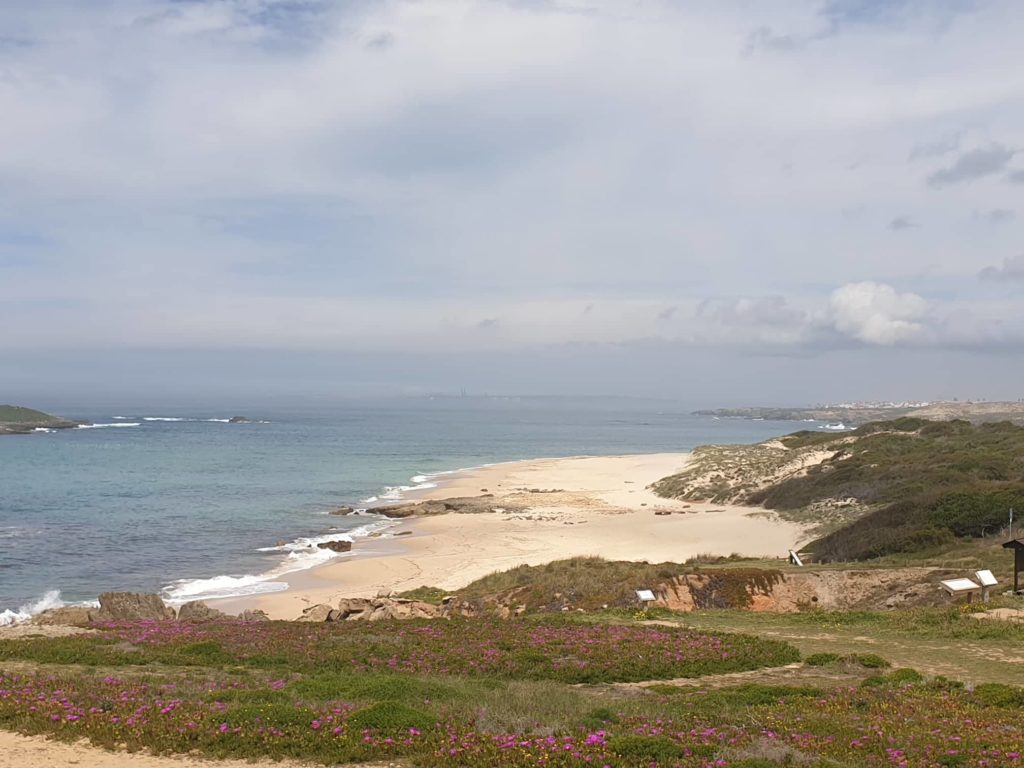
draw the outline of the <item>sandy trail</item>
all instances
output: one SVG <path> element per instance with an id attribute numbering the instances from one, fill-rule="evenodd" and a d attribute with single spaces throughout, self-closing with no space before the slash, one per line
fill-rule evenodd
<path id="1" fill-rule="evenodd" d="M 39 736 L 26 736 L 0 730 L 0 768 L 56 768 L 60 766 L 79 766 L 83 768 L 297 768 L 307 768 L 311 764 L 288 761 L 275 761 L 265 760 L 254 762 L 235 760 L 216 760 L 185 756 L 157 756 L 108 751 L 91 746 L 85 741 L 72 744 L 49 740 Z M 363 763 L 358 768 L 397 768 L 402 763 Z"/>

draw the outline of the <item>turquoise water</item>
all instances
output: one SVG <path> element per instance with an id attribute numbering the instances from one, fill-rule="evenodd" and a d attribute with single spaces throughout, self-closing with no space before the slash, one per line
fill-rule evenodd
<path id="1" fill-rule="evenodd" d="M 381 521 L 370 517 L 330 517 L 327 512 L 343 504 L 357 505 L 392 488 L 411 485 L 413 476 L 521 458 L 688 450 L 702 443 L 753 442 L 795 430 L 793 422 L 717 420 L 689 415 L 689 409 L 674 403 L 614 400 L 426 398 L 384 402 L 359 402 L 316 409 L 266 408 L 244 414 L 265 423 L 229 424 L 222 421 L 234 413 L 222 410 L 148 408 L 117 411 L 62 406 L 61 414 L 102 424 L 135 424 L 0 438 L 0 615 L 41 600 L 74 602 L 91 600 L 105 590 L 160 591 L 177 600 L 276 589 L 268 574 L 311 565 L 330 554 L 310 548 L 308 538 L 356 528 L 361 535 Z"/>

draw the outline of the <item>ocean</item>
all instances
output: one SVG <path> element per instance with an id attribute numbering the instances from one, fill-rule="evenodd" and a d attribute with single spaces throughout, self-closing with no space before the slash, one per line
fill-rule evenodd
<path id="1" fill-rule="evenodd" d="M 103 590 L 157 591 L 172 601 L 250 594 L 281 588 L 273 576 L 315 565 L 338 555 L 310 546 L 326 535 L 359 537 L 387 527 L 388 521 L 372 516 L 330 517 L 329 512 L 344 504 L 356 507 L 398 498 L 412 486 L 428 484 L 441 472 L 499 462 L 540 457 L 686 451 L 702 443 L 752 443 L 809 426 L 785 422 L 737 420 L 694 416 L 679 403 L 613 399 L 454 397 L 351 402 L 320 407 L 260 408 L 239 414 L 223 409 L 148 407 L 123 410 L 62 406 L 60 415 L 94 422 L 96 427 L 0 438 L 0 623 L 8 623 L 50 606 L 94 600 Z M 255 420 L 251 424 L 227 423 L 234 414 Z"/>

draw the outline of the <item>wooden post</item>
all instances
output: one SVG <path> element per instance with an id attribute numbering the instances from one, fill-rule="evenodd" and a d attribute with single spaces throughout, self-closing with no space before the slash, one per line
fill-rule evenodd
<path id="1" fill-rule="evenodd" d="M 1020 575 L 1024 570 L 1024 539 L 1018 538 L 1006 542 L 1001 546 L 1006 549 L 1012 549 L 1014 552 L 1014 569 L 1013 592 L 1015 594 L 1019 593 L 1021 588 L 1020 579 Z"/>

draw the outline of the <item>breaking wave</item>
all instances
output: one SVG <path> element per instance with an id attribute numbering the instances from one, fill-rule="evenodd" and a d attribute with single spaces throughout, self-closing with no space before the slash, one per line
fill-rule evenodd
<path id="1" fill-rule="evenodd" d="M 76 426 L 76 429 L 89 429 L 112 428 L 119 428 L 138 427 L 142 425 L 138 422 L 120 422 L 116 423 L 84 424 Z"/>
<path id="2" fill-rule="evenodd" d="M 29 620 L 34 616 L 46 610 L 61 607 L 66 604 L 60 599 L 60 590 L 52 590 L 47 592 L 36 601 L 23 605 L 16 610 L 6 609 L 0 613 L 0 626 L 6 626 L 24 622 Z"/>
<path id="3" fill-rule="evenodd" d="M 239 576 L 221 575 L 210 578 L 179 580 L 164 588 L 161 594 L 168 603 L 178 604 L 190 601 L 249 596 L 288 590 L 288 584 L 278 579 L 287 574 L 308 569 L 349 554 L 319 548 L 317 544 L 328 541 L 341 540 L 353 541 L 396 525 L 396 521 L 375 518 L 372 522 L 347 531 L 340 531 L 309 537 L 300 537 L 292 541 L 274 546 L 259 548 L 260 552 L 285 554 L 284 559 L 278 566 L 263 574 L 248 574 Z"/>

